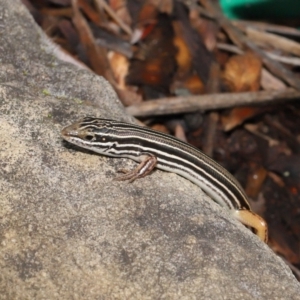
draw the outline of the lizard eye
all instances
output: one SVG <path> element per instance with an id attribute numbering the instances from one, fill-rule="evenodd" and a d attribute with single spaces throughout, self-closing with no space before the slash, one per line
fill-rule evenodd
<path id="1" fill-rule="evenodd" d="M 89 141 L 93 141 L 95 139 L 94 135 L 88 134 L 85 136 L 85 139 Z"/>

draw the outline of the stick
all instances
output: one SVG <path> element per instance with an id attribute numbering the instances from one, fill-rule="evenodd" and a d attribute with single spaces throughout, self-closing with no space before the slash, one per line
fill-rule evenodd
<path id="1" fill-rule="evenodd" d="M 226 93 L 179 97 L 164 98 L 151 100 L 130 106 L 126 108 L 126 112 L 133 116 L 140 117 L 163 115 L 184 113 L 193 112 L 201 110 L 209 110 L 222 109 L 231 107 L 272 103 L 284 100 L 300 99 L 300 92 L 291 88 L 288 88 L 283 90 L 235 93 Z"/>

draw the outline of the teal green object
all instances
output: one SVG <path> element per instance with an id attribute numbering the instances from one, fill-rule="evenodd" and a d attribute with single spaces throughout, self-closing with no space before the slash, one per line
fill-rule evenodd
<path id="1" fill-rule="evenodd" d="M 259 20 L 264 19 L 273 20 L 300 18 L 300 0 L 220 0 L 220 4 L 224 13 L 228 18 L 233 19 L 246 19 Z"/>

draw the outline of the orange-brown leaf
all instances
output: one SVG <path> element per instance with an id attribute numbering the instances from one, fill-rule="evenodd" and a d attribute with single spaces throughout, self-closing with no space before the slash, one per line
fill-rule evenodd
<path id="1" fill-rule="evenodd" d="M 260 80 L 262 65 L 262 61 L 252 53 L 250 52 L 244 53 L 246 54 L 232 56 L 225 65 L 225 69 L 223 75 L 225 82 L 229 88 L 233 92 L 258 91 L 260 86 Z"/>
<path id="2" fill-rule="evenodd" d="M 246 120 L 259 114 L 265 111 L 264 110 L 264 109 L 257 107 L 239 107 L 231 110 L 227 115 L 222 117 L 222 123 L 224 131 L 228 131 L 241 124 Z"/>

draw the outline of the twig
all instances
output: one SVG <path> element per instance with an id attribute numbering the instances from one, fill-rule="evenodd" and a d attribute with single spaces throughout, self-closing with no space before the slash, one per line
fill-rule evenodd
<path id="1" fill-rule="evenodd" d="M 243 30 L 244 30 L 248 27 L 254 28 L 265 31 L 276 33 L 283 35 L 287 35 L 296 37 L 300 37 L 300 32 L 298 29 L 286 26 L 280 25 L 271 24 L 262 22 L 238 20 L 235 20 L 231 22 L 236 26 Z"/>
<path id="2" fill-rule="evenodd" d="M 299 66 L 300 64 L 300 58 L 291 57 L 279 55 L 275 54 L 270 52 L 264 51 L 266 55 L 270 57 L 271 59 L 284 63 L 296 66 Z M 217 43 L 217 48 L 223 50 L 233 53 L 238 54 L 243 54 L 244 52 L 240 49 L 237 47 L 233 45 L 222 43 Z"/>
<path id="3" fill-rule="evenodd" d="M 254 124 L 245 124 L 244 127 L 247 131 L 251 132 L 252 134 L 257 136 L 267 141 L 269 146 L 269 147 L 273 147 L 277 145 L 279 145 L 279 141 L 272 138 L 260 132 L 259 133 L 258 126 Z"/>
<path id="4" fill-rule="evenodd" d="M 272 45 L 276 45 L 276 49 L 279 49 L 286 52 L 293 54 L 297 56 L 300 56 L 300 44 L 294 41 L 287 38 L 283 37 L 270 33 L 268 33 L 254 29 L 255 28 L 248 27 L 245 32 L 250 39 L 256 43 L 259 44 L 266 46 Z"/>
<path id="5" fill-rule="evenodd" d="M 209 115 L 209 122 L 207 130 L 205 137 L 205 141 L 202 149 L 203 151 L 203 152 L 212 157 L 213 156 L 214 144 L 215 137 L 217 129 L 217 126 L 219 118 L 219 114 L 216 112 L 211 112 Z"/>
<path id="6" fill-rule="evenodd" d="M 218 22 L 226 32 L 232 41 L 237 46 L 242 49 L 248 48 L 254 52 L 260 57 L 264 64 L 272 73 L 286 82 L 291 86 L 299 90 L 300 90 L 300 81 L 294 74 L 279 63 L 270 59 L 267 55 L 249 40 L 239 29 L 234 27 L 231 23 L 223 14 L 219 6 L 214 1 L 200 0 L 201 3 L 207 8 L 210 13 L 214 14 Z"/>
<path id="7" fill-rule="evenodd" d="M 73 17 L 72 19 L 75 26 L 77 30 L 82 44 L 89 58 L 89 61 L 95 73 L 104 77 L 113 85 L 115 85 L 115 80 L 112 73 L 109 63 L 107 59 L 106 50 L 101 47 L 96 45 L 93 34 L 87 22 L 83 16 L 79 9 L 77 0 L 72 0 Z"/>
<path id="8" fill-rule="evenodd" d="M 235 93 L 210 94 L 198 96 L 176 97 L 151 100 L 130 106 L 126 108 L 127 113 L 137 117 L 174 114 L 192 112 L 203 110 L 212 110 L 240 106 L 263 104 L 276 102 L 282 100 L 300 99 L 300 92 L 291 88 L 288 88 L 283 90 Z"/>
<path id="9" fill-rule="evenodd" d="M 236 54 L 242 54 L 245 52 L 241 50 L 241 49 L 234 45 L 223 43 L 219 43 L 218 41 L 217 46 L 217 48 L 221 50 L 222 50 Z"/>
<path id="10" fill-rule="evenodd" d="M 124 31 L 125 32 L 130 36 L 132 35 L 132 31 L 130 27 L 121 20 L 111 8 L 104 0 L 95 0 L 95 3 L 98 7 L 99 8 L 103 7 L 109 15 Z"/>
<path id="11" fill-rule="evenodd" d="M 278 55 L 274 53 L 270 53 L 266 52 L 266 56 L 267 55 L 272 59 L 280 62 L 283 63 L 295 66 L 299 66 L 300 64 L 300 58 L 292 57 L 290 57 Z"/>
<path id="12" fill-rule="evenodd" d="M 261 86 L 263 90 L 285 90 L 287 87 L 287 85 L 281 80 L 276 77 L 272 74 L 265 68 L 263 68 L 261 74 Z"/>

